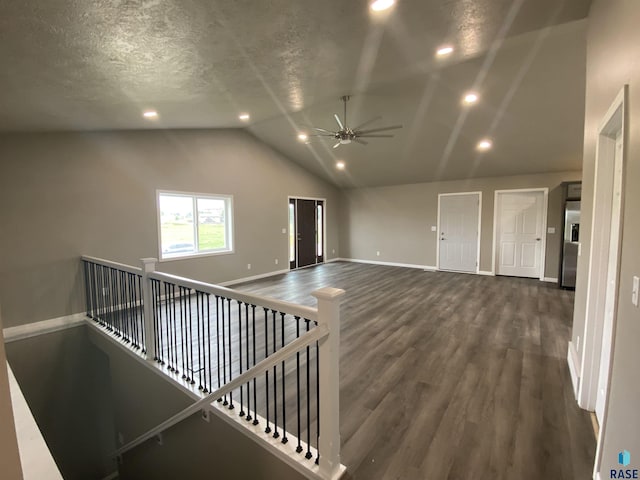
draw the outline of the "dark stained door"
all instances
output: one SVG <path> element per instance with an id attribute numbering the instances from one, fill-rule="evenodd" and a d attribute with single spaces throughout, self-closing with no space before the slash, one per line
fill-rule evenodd
<path id="1" fill-rule="evenodd" d="M 295 218 L 295 255 L 291 262 L 291 268 L 299 268 L 323 262 L 323 214 L 324 202 L 319 200 L 299 199 L 291 199 L 290 204 L 293 205 Z"/>

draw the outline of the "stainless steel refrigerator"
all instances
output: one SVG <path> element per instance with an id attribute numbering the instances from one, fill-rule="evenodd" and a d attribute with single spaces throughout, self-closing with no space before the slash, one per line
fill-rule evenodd
<path id="1" fill-rule="evenodd" d="M 576 282 L 577 259 L 578 255 L 580 228 L 580 201 L 566 201 L 564 212 L 564 235 L 562 260 L 560 286 L 566 288 L 575 288 Z"/>

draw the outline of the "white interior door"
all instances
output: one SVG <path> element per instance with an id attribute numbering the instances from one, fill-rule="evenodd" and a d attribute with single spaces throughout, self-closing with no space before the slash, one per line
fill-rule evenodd
<path id="1" fill-rule="evenodd" d="M 622 183 L 622 147 L 621 136 L 617 136 L 615 148 L 613 190 L 610 230 L 610 235 L 605 302 L 601 352 L 595 413 L 601 426 L 603 422 L 604 410 L 609 376 L 611 351 L 613 335 L 613 327 L 615 323 L 617 289 L 618 277 L 618 261 L 620 238 L 621 205 Z"/>
<path id="2" fill-rule="evenodd" d="M 465 194 L 439 195 L 439 269 L 444 270 L 466 272 L 477 272 L 479 225 L 480 193 L 463 193 Z"/>
<path id="3" fill-rule="evenodd" d="M 501 275 L 536 278 L 542 278 L 545 217 L 546 207 L 545 202 L 546 196 L 544 191 L 519 191 L 517 192 L 499 192 L 497 196 L 497 233 L 496 237 L 497 247 L 497 260 L 496 273 Z"/>

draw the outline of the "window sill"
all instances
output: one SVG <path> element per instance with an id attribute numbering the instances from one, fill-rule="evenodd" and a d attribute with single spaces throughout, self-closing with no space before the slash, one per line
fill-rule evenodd
<path id="1" fill-rule="evenodd" d="M 206 257 L 224 255 L 234 254 L 236 252 L 233 250 L 226 250 L 224 251 L 204 252 L 198 253 L 165 257 L 164 258 L 160 255 L 159 263 L 190 259 Z"/>

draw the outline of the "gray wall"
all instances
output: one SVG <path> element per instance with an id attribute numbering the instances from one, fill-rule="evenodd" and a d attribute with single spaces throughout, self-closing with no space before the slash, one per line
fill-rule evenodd
<path id="1" fill-rule="evenodd" d="M 116 465 L 108 456 L 115 448 L 108 362 L 107 357 L 88 341 L 85 326 L 69 329 L 6 344 L 7 356 L 12 369 L 45 440 L 64 478 L 68 480 L 101 479 L 116 470 Z"/>
<path id="2" fill-rule="evenodd" d="M 164 445 L 160 446 L 154 441 L 148 441 L 123 456 L 123 462 L 119 470 L 121 479 L 168 479 L 256 479 L 304 480 L 303 476 L 268 452 L 248 437 L 212 414 L 208 423 L 195 415 L 166 431 L 163 436 Z M 193 402 L 189 396 L 124 352 L 122 348 L 115 346 L 100 333 L 90 330 L 89 338 L 109 356 L 110 372 L 112 383 L 116 431 L 128 442 L 170 417 Z"/>
<path id="3" fill-rule="evenodd" d="M 632 275 L 640 275 L 640 220 L 637 209 L 640 204 L 640 106 L 640 63 L 638 59 L 640 40 L 638 21 L 640 17 L 640 2 L 629 0 L 595 0 L 590 11 L 587 47 L 587 77 L 583 179 L 583 217 L 581 231 L 590 232 L 593 196 L 596 145 L 599 124 L 624 83 L 630 85 L 626 155 L 626 169 L 624 173 L 624 201 L 622 247 L 620 261 L 620 285 L 618 303 L 617 322 L 614 335 L 614 348 L 607 422 L 603 451 L 603 473 L 617 465 L 617 452 L 623 449 L 630 450 L 635 468 L 640 468 L 640 416 L 637 409 L 640 404 L 640 383 L 638 379 L 638 367 L 640 363 L 640 310 L 631 304 Z M 584 238 L 579 264 L 572 341 L 576 345 L 578 336 L 583 337 L 590 238 Z M 582 356 L 582 344 L 578 355 Z"/>
<path id="4" fill-rule="evenodd" d="M 437 212 L 438 194 L 443 193 L 482 191 L 482 210 L 480 271 L 491 271 L 493 234 L 494 191 L 502 189 L 537 188 L 548 187 L 549 193 L 548 227 L 556 227 L 556 234 L 547 234 L 547 248 L 545 277 L 557 278 L 560 247 L 561 207 L 562 193 L 560 187 L 561 181 L 580 180 L 581 172 L 565 172 L 551 174 L 471 179 L 467 180 L 416 184 L 386 187 L 351 189 L 343 192 L 343 207 L 340 220 L 341 244 L 342 256 L 346 258 L 436 266 L 437 232 L 431 232 L 430 227 L 437 224 Z M 376 256 L 376 251 L 380 251 L 380 256 Z"/>
<path id="5" fill-rule="evenodd" d="M 234 195 L 235 253 L 162 263 L 158 269 L 208 282 L 220 282 L 288 268 L 288 237 L 280 231 L 287 226 L 287 195 L 327 198 L 327 257 L 339 256 L 337 224 L 338 191 L 272 150 L 247 132 L 240 130 L 200 130 L 196 131 L 160 131 L 99 133 L 19 134 L 0 136 L 0 223 L 3 233 L 0 237 L 0 301 L 4 308 L 5 328 L 83 311 L 81 295 L 82 279 L 78 256 L 85 254 L 136 265 L 140 258 L 158 256 L 156 189 Z"/>

